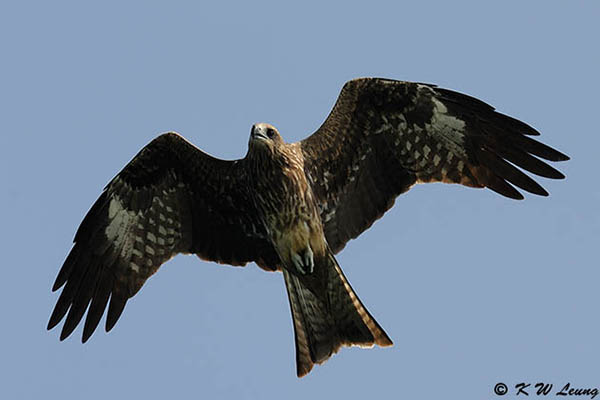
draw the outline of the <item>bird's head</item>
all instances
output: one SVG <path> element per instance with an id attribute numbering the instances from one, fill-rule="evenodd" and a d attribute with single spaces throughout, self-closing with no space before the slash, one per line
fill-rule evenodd
<path id="1" fill-rule="evenodd" d="M 249 143 L 249 147 L 264 148 L 271 150 L 272 152 L 284 143 L 283 139 L 275 127 L 267 123 L 257 123 L 252 126 L 250 136 Z"/>

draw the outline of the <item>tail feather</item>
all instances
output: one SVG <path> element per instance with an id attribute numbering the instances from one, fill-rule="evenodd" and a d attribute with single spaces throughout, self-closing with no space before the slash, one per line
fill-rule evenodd
<path id="1" fill-rule="evenodd" d="M 321 364 L 338 351 L 341 346 L 348 346 L 357 345 L 363 347 L 371 347 L 375 344 L 382 346 L 389 346 L 393 344 L 391 340 L 362 304 L 343 274 L 333 255 L 329 253 L 315 264 L 315 270 L 323 269 L 325 273 L 319 275 L 326 277 L 326 285 L 320 285 L 323 290 L 316 290 L 315 285 L 310 284 L 311 279 L 288 272 L 284 267 L 283 272 L 293 318 L 295 335 L 297 370 L 297 375 L 301 377 L 307 374 L 312 368 L 315 363 Z"/>

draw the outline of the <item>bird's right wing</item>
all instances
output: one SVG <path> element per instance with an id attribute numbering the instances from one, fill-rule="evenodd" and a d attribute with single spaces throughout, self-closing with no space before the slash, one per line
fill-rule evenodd
<path id="1" fill-rule="evenodd" d="M 226 264 L 241 265 L 253 260 L 266 269 L 278 265 L 278 256 L 267 238 L 264 228 L 258 220 L 247 189 L 243 160 L 231 161 L 219 160 L 203 152 L 176 133 L 167 133 L 156 138 L 139 152 L 132 160 L 108 185 L 85 217 L 75 236 L 74 245 L 55 281 L 53 292 L 65 284 L 49 322 L 48 329 L 52 329 L 67 315 L 61 334 L 61 340 L 69 336 L 78 324 L 89 305 L 83 333 L 84 343 L 95 330 L 110 299 L 106 324 L 107 332 L 112 328 L 120 316 L 128 299 L 137 293 L 144 283 L 165 262 L 179 253 L 193 253 L 204 259 Z"/>

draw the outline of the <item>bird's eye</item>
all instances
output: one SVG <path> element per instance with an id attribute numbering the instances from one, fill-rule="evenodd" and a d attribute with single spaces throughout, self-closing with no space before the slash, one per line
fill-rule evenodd
<path id="1" fill-rule="evenodd" d="M 272 128 L 268 128 L 266 133 L 269 138 L 273 138 L 275 134 L 275 132 Z"/>

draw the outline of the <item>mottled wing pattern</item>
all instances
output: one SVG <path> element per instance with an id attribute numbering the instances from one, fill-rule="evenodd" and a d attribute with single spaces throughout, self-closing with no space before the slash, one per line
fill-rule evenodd
<path id="1" fill-rule="evenodd" d="M 119 318 L 128 299 L 137 293 L 147 279 L 165 262 L 178 253 L 194 253 L 204 259 L 235 265 L 243 265 L 250 261 L 255 261 L 264 267 L 276 266 L 279 260 L 262 227 L 252 216 L 256 215 L 246 192 L 246 179 L 240 161 L 218 160 L 204 153 L 175 133 L 168 133 L 158 137 L 149 144 L 110 182 L 84 219 L 75 236 L 74 245 L 57 277 L 53 291 L 65 285 L 49 321 L 48 329 L 53 328 L 67 315 L 61 334 L 61 340 L 69 336 L 79 323 L 89 305 L 83 333 L 83 343 L 94 332 L 108 303 L 106 330 L 110 330 Z"/>
<path id="2" fill-rule="evenodd" d="M 545 196 L 547 192 L 519 168 L 547 178 L 560 179 L 565 176 L 541 160 L 558 161 L 568 160 L 567 156 L 531 138 L 540 133 L 524 123 L 495 111 L 492 107 L 472 97 L 430 85 L 373 78 L 351 80 L 345 85 L 332 111 L 322 126 L 312 135 L 300 143 L 305 157 L 305 170 L 320 204 L 327 240 L 335 254 L 342 249 L 347 241 L 359 235 L 393 205 L 395 198 L 416 183 L 435 182 L 458 183 L 473 187 L 487 187 L 507 197 L 518 199 L 524 198 L 515 186 L 529 192 Z"/>

